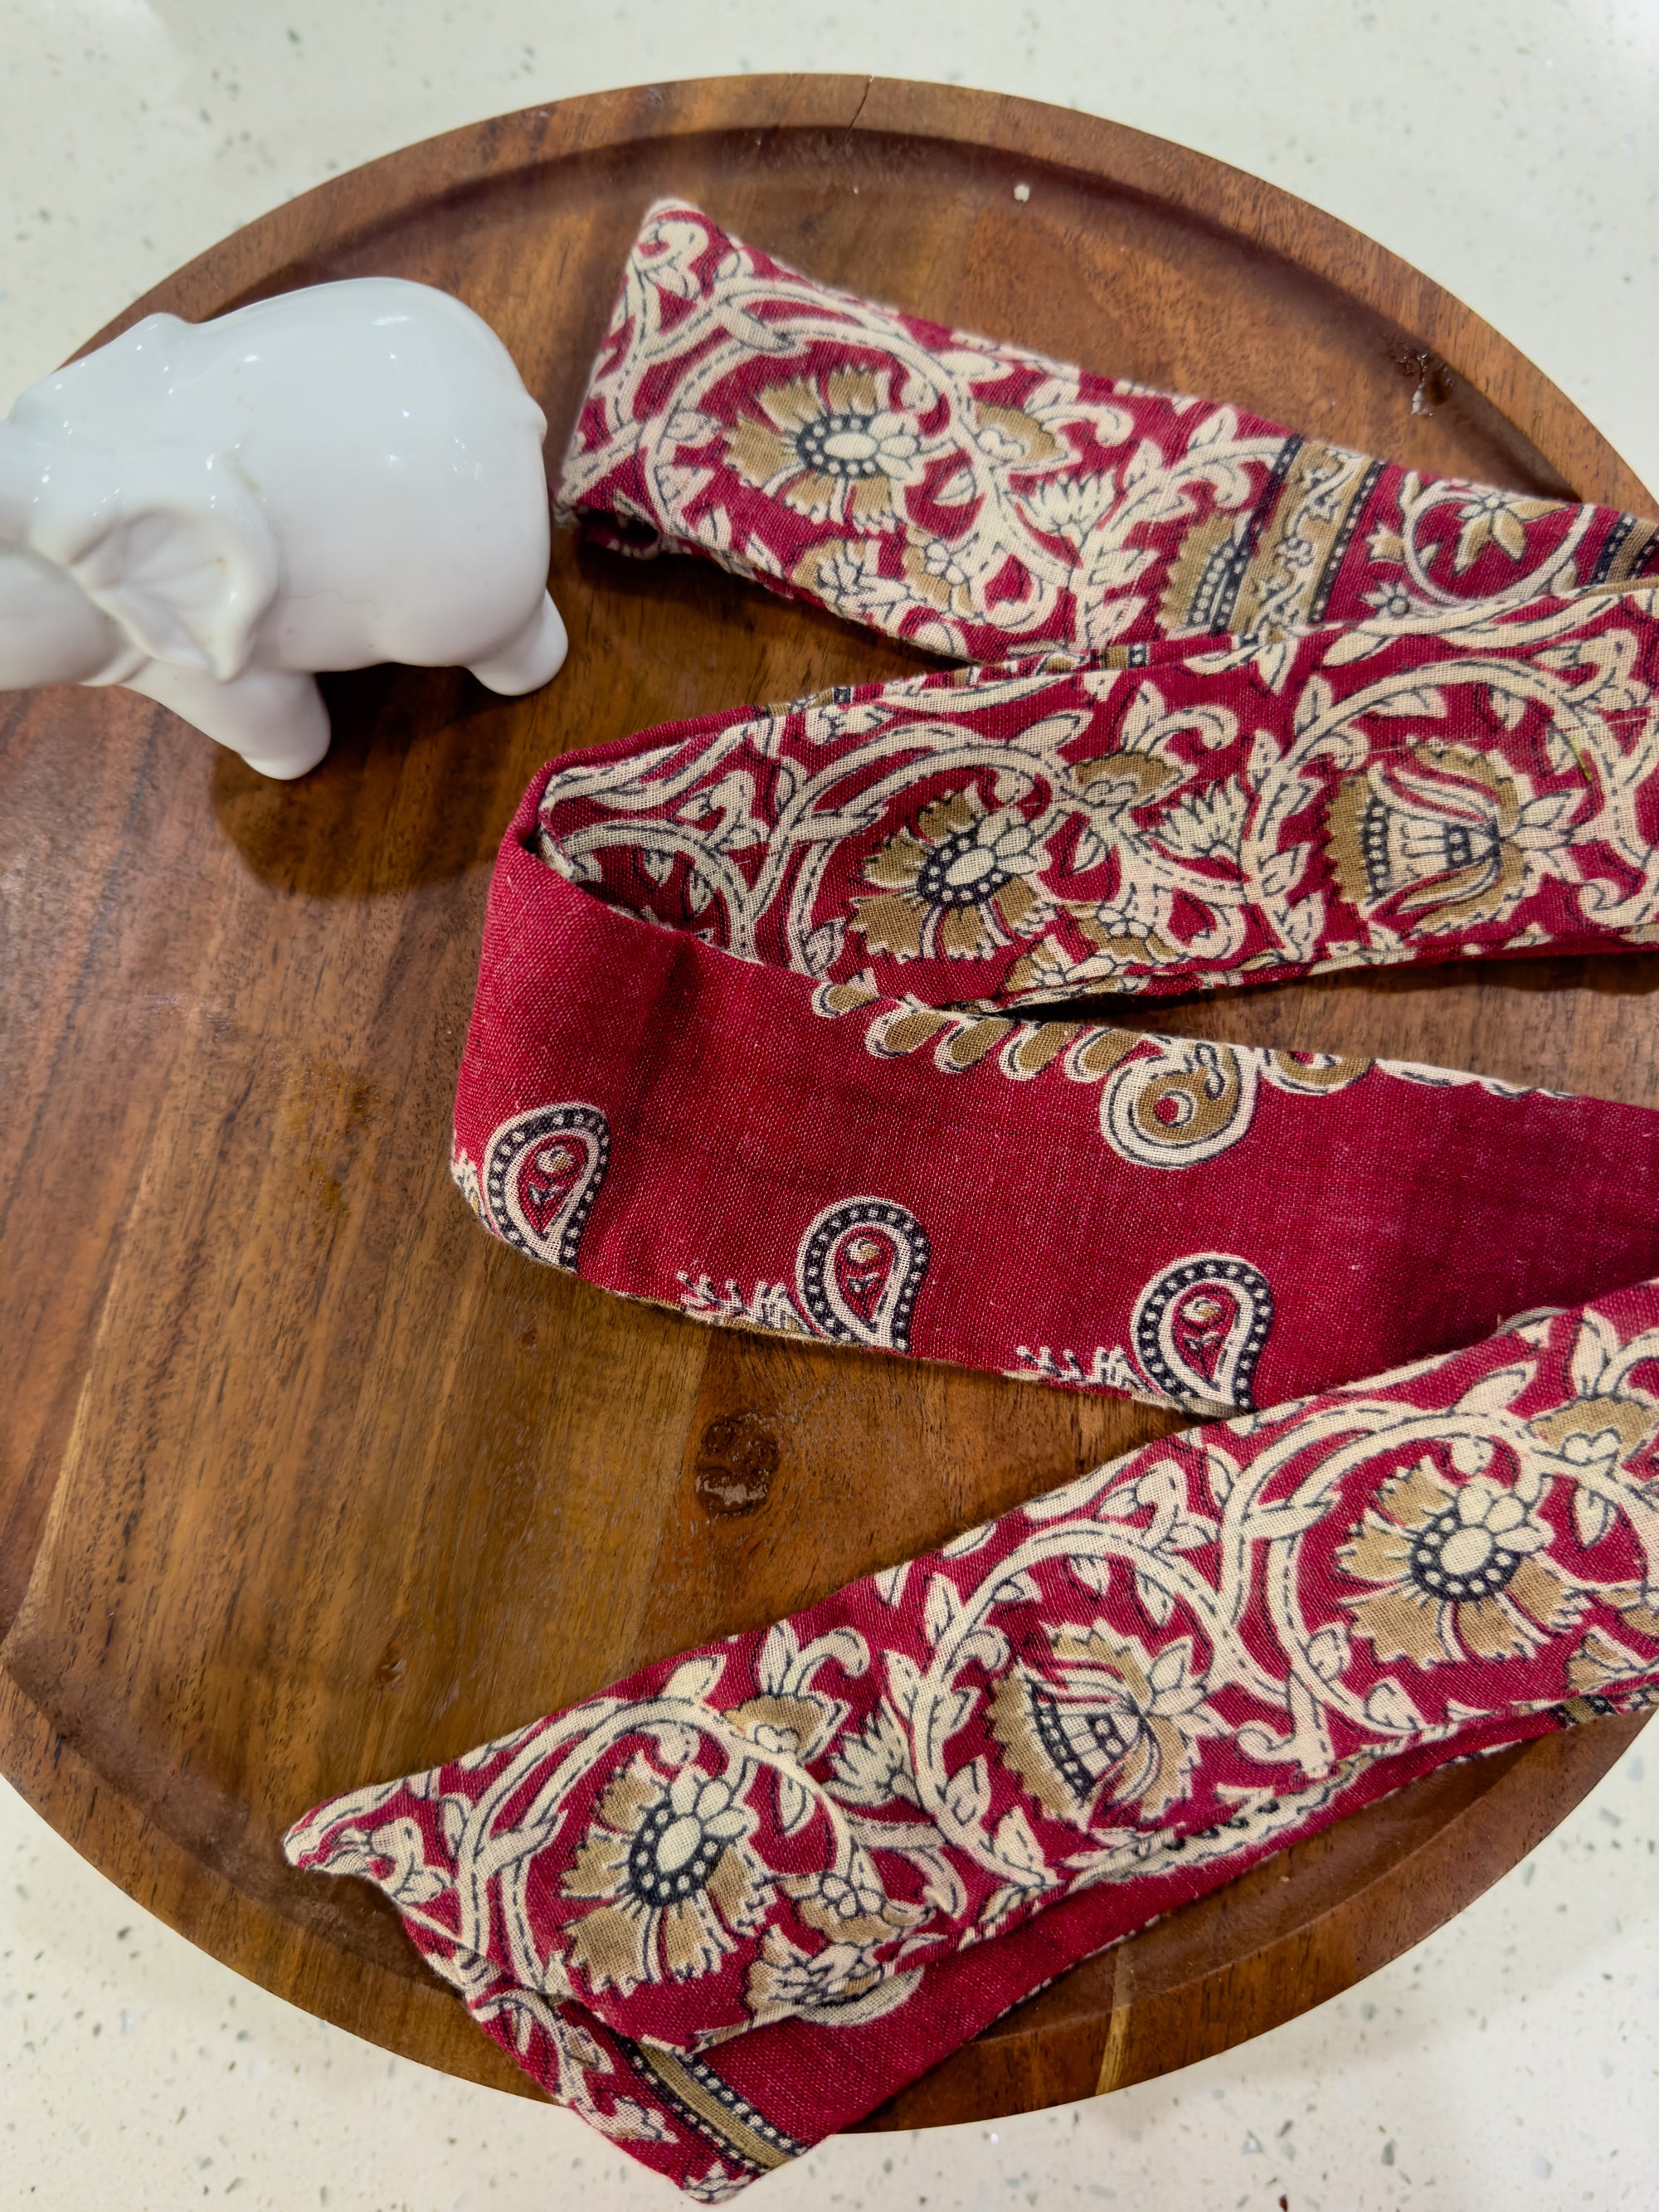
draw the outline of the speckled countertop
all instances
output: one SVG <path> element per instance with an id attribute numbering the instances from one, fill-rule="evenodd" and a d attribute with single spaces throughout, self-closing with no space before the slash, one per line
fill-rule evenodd
<path id="1" fill-rule="evenodd" d="M 646 78 L 776 69 L 883 71 L 1054 97 L 1212 152 L 1330 209 L 1431 273 L 1541 363 L 1652 484 L 1659 486 L 1659 9 L 1655 0 L 1462 0 L 1389 8 L 1337 0 L 1088 0 L 1084 3 L 858 0 L 787 12 L 764 0 L 271 0 L 242 11 L 201 0 L 0 0 L 0 407 L 165 271 L 293 192 L 396 146 L 496 111 Z M 1120 2212 L 1484 2212 L 1521 2206 L 1659 2209 L 1659 1742 L 1637 1748 L 1537 1852 L 1449 1928 L 1340 2001 L 1172 2079 L 995 2126 L 832 2142 L 761 2185 L 755 2212 L 1120 2207 Z M 683 2202 L 569 2116 L 430 2074 L 313 2020 L 234 1976 L 131 1905 L 0 1785 L 0 2211 L 161 2212 L 228 2197 L 249 2212 L 629 2212 Z"/>

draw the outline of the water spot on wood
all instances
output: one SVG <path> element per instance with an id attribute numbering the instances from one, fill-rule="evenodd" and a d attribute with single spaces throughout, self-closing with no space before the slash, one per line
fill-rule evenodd
<path id="1" fill-rule="evenodd" d="M 288 1088 L 283 1115 L 287 1132 L 303 1159 L 299 1163 L 305 1188 L 315 1208 L 312 1227 L 318 1236 L 326 1235 L 337 1218 L 348 1212 L 346 1191 L 355 1175 L 364 1175 L 371 1184 L 379 1182 L 371 1159 L 359 1162 L 383 1101 L 379 1085 L 337 1062 L 316 1059 L 300 1069 Z"/>

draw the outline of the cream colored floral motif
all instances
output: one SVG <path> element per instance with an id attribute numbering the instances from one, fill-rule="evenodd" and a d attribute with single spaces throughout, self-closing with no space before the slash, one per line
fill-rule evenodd
<path id="1" fill-rule="evenodd" d="M 902 518 L 898 493 L 922 474 L 923 442 L 912 419 L 889 404 L 890 376 L 844 368 L 830 372 L 821 384 L 804 376 L 762 388 L 726 441 L 731 466 L 756 489 L 781 499 L 810 519 L 873 528 L 890 527 Z"/>
<path id="2" fill-rule="evenodd" d="M 1297 447 L 1262 544 L 1246 569 L 1226 626 L 1239 636 L 1269 641 L 1306 628 L 1322 620 L 1337 572 L 1358 520 L 1382 472 L 1380 465 L 1348 448 L 1304 441 Z"/>
<path id="3" fill-rule="evenodd" d="M 796 1304 L 793 1290 L 787 1285 L 761 1280 L 746 1290 L 733 1278 L 717 1285 L 705 1271 L 695 1274 L 684 1269 L 678 1272 L 680 1309 L 691 1317 L 714 1324 L 809 1337 L 814 1333 Z"/>
<path id="4" fill-rule="evenodd" d="M 346 1826 L 339 1832 L 335 1846 L 334 1871 L 373 1880 L 394 1903 L 405 1909 L 424 1906 L 449 1887 L 447 1872 L 428 1859 L 420 1826 L 414 1819 L 404 1817 L 384 1822 L 375 1827 Z"/>
<path id="5" fill-rule="evenodd" d="M 795 1901 L 799 1920 L 839 1943 L 869 1946 L 888 1941 L 895 1932 L 909 1929 L 928 1917 L 925 1909 L 890 1898 L 866 1850 L 855 1850 L 844 1869 L 829 1869 L 810 1876 L 786 1879 L 782 1887 Z"/>
<path id="6" fill-rule="evenodd" d="M 1522 1492 L 1478 1474 L 1454 1486 L 1427 1456 L 1382 1486 L 1359 1532 L 1339 1553 L 1340 1565 L 1352 1578 L 1374 1586 L 1365 1595 L 1345 1597 L 1358 1631 L 1371 1643 L 1380 1662 L 1407 1658 L 1415 1665 L 1523 1656 L 1569 1623 L 1579 1601 L 1559 1576 L 1534 1555 L 1547 1550 L 1551 1534 Z"/>
<path id="7" fill-rule="evenodd" d="M 707 1974 L 759 1918 L 769 1900 L 770 1887 L 748 1845 L 757 1816 L 739 1802 L 730 1781 L 685 1765 L 669 1780 L 655 1773 L 641 1754 L 605 1786 L 593 1820 L 562 1882 L 564 1896 L 598 1902 L 570 1928 L 567 1959 L 595 1990 L 614 1987 L 623 1994 L 647 1981 Z"/>
<path id="8" fill-rule="evenodd" d="M 1014 1347 L 1020 1366 L 1009 1371 L 1012 1380 L 1038 1379 L 1078 1389 L 1103 1389 L 1160 1408 L 1173 1407 L 1176 1401 L 1166 1393 L 1158 1390 L 1142 1376 L 1122 1346 L 1096 1346 L 1086 1361 L 1073 1346 L 1028 1346 L 1022 1342 Z"/>
<path id="9" fill-rule="evenodd" d="M 730 1722 L 761 1749 L 799 1759 L 811 1757 L 832 1733 L 844 1710 L 834 1700 L 806 1691 L 793 1694 L 762 1694 L 730 1709 Z"/>
<path id="10" fill-rule="evenodd" d="M 1171 410 L 1171 451 L 1133 436 L 1129 410 L 1081 392 L 1078 370 L 957 333 L 942 350 L 921 343 L 898 319 L 787 271 L 761 268 L 750 251 L 732 240 L 712 287 L 695 268 L 712 229 L 695 211 L 664 204 L 648 219 L 626 270 L 616 336 L 625 340 L 589 393 L 604 426 L 567 455 L 559 482 L 562 513 L 576 508 L 596 482 L 631 454 L 644 473 L 649 522 L 665 531 L 708 487 L 708 465 L 695 456 L 718 448 L 742 482 L 815 519 L 857 531 L 902 529 L 908 553 L 901 577 L 883 576 L 852 549 L 810 548 L 796 579 L 847 612 L 890 629 L 921 618 L 913 635 L 947 653 L 962 653 L 967 623 L 993 624 L 1013 639 L 1105 647 L 1136 619 L 1146 602 L 1134 587 L 1158 559 L 1146 536 L 1208 505 L 1230 514 L 1247 509 L 1285 441 L 1281 434 L 1245 435 L 1232 408 Z M 698 510 L 694 543 L 737 572 L 773 578 L 774 559 L 720 501 Z M 717 386 L 758 352 L 776 356 L 780 373 L 732 428 L 709 401 Z M 641 383 L 671 360 L 676 367 L 673 413 L 653 422 L 637 405 Z M 815 378 L 805 365 L 814 345 L 845 345 L 850 337 L 864 362 Z M 1015 364 L 1042 372 L 1016 407 L 994 397 Z M 1067 429 L 1114 452 L 1111 466 L 1080 471 Z M 905 497 L 925 466 L 933 471 L 927 518 L 911 520 Z M 994 587 L 1012 562 L 1024 582 L 1017 592 Z"/>
<path id="11" fill-rule="evenodd" d="M 902 2002 L 928 1964 L 1078 1886 L 1143 1875 L 1179 1846 L 1182 1866 L 1223 1863 L 1330 1806 L 1381 1757 L 1458 1738 L 1468 1723 L 1510 1710 L 1505 1666 L 1559 1638 L 1560 1681 L 1587 1713 L 1640 1704 L 1659 1668 L 1659 1490 L 1652 1478 L 1659 1327 L 1621 1327 L 1597 1310 L 1521 1322 L 1474 1370 L 1435 1360 L 1364 1390 L 1323 1395 L 1146 1447 L 874 1581 L 859 1617 L 903 1615 L 902 1632 L 872 1644 L 845 1620 L 813 1636 L 803 1621 L 687 1657 L 646 1694 L 600 1697 L 470 1755 L 461 1769 L 362 1791 L 322 1809 L 287 1839 L 296 1859 L 328 1843 L 331 1867 L 374 1879 L 441 1942 L 440 1964 L 471 1996 L 511 1968 L 500 2010 L 546 2028 L 561 1996 L 708 1979 L 724 1992 L 694 2031 L 708 2045 L 766 2020 L 872 2018 Z M 568 1912 L 550 1958 L 526 1909 L 526 1869 L 551 1850 Z M 573 2093 L 611 2103 L 599 2057 L 567 2022 L 560 2048 Z M 1555 1401 L 1537 1405 L 1539 1376 L 1565 1357 L 1569 1376 Z M 868 1687 L 856 1723 L 832 1683 Z M 1456 1661 L 1498 1671 L 1441 1681 Z M 716 1974 L 741 1949 L 741 1976 Z"/>
<path id="12" fill-rule="evenodd" d="M 902 317 L 768 263 L 692 209 L 664 202 L 651 211 L 625 272 L 623 299 L 559 485 L 562 513 L 593 503 L 705 552 L 738 573 L 778 581 L 779 555 L 742 514 L 708 457 L 717 451 L 742 486 L 853 537 L 799 555 L 793 579 L 842 612 L 966 658 L 986 631 L 1098 651 L 1152 619 L 1168 635 L 1244 633 L 1260 640 L 1317 623 L 1382 468 L 1346 448 L 1245 427 L 1237 410 L 1118 383 L 1109 399 L 1075 368 L 963 333 L 924 341 Z M 1486 618 L 1549 592 L 1582 587 L 1578 566 L 1597 514 L 1472 483 L 1408 475 L 1367 539 L 1372 563 L 1398 563 L 1399 575 L 1370 594 L 1378 631 L 1413 626 L 1448 610 Z M 1491 548 L 1504 556 L 1513 579 L 1471 599 L 1462 578 Z M 720 392 L 759 363 L 776 368 L 731 424 Z M 900 574 L 857 554 L 860 534 L 902 535 Z M 667 415 L 648 396 L 666 378 L 675 395 Z M 1152 416 L 1121 403 L 1151 397 L 1165 402 Z M 1002 397 L 1012 372 L 1023 375 L 1018 405 Z"/>
<path id="13" fill-rule="evenodd" d="M 1453 565 L 1458 574 L 1471 567 L 1489 545 L 1494 546 L 1517 566 L 1524 561 L 1527 550 L 1526 522 L 1559 512 L 1559 503 L 1530 498 L 1493 488 L 1472 487 L 1457 509 L 1461 526 Z"/>
<path id="14" fill-rule="evenodd" d="M 852 900 L 853 926 L 873 954 L 888 953 L 901 960 L 920 957 L 978 957 L 1039 925 L 1052 904 L 1035 881 L 1047 864 L 1048 852 L 1036 827 L 1012 807 L 988 811 L 970 789 L 933 801 L 918 815 L 910 831 L 899 831 L 878 848 L 864 865 L 864 880 L 882 888 L 880 895 Z"/>
<path id="15" fill-rule="evenodd" d="M 745 2001 L 757 2027 L 770 2020 L 814 2014 L 844 1999 L 864 1996 L 884 1979 L 881 1965 L 869 1946 L 835 1940 L 811 1954 L 795 1946 L 775 1927 L 766 1929 L 760 1954 L 749 1970 Z"/>
<path id="16" fill-rule="evenodd" d="M 829 2026 L 848 2027 L 865 2024 L 899 2008 L 914 1994 L 921 1977 L 919 1969 L 896 1974 L 884 1971 L 872 1947 L 837 1937 L 811 1953 L 794 1944 L 776 1927 L 766 1929 L 759 1954 L 749 1969 L 745 2001 L 756 2027 L 771 2020 L 796 2017 Z"/>
<path id="17" fill-rule="evenodd" d="M 1372 615 L 1352 632 L 1346 650 L 1350 658 L 1363 658 L 1399 636 L 1433 628 L 1453 636 L 1475 637 L 1507 617 L 1556 597 L 1565 600 L 1589 585 L 1579 564 L 1598 518 L 1595 507 L 1571 509 L 1560 527 L 1561 506 L 1455 478 L 1426 478 L 1409 471 L 1400 483 L 1397 526 L 1379 521 L 1365 541 L 1373 566 L 1399 569 L 1364 594 Z M 1473 597 L 1460 579 L 1493 545 L 1513 566 L 1508 580 Z M 1534 550 L 1526 526 L 1550 516 L 1559 525 Z M 1448 565 L 1446 520 L 1455 525 L 1455 538 Z"/>
<path id="18" fill-rule="evenodd" d="M 905 579 L 919 596 L 932 602 L 944 612 L 960 617 L 971 615 L 974 601 L 974 580 L 970 560 L 949 540 L 936 538 L 907 546 L 902 558 Z"/>
<path id="19" fill-rule="evenodd" d="M 1149 751 L 1121 748 L 1101 757 L 1076 763 L 1072 770 L 1073 777 L 1091 808 L 1091 830 L 1099 847 L 1087 847 L 1079 859 L 1084 866 L 1103 854 L 1111 842 L 1121 834 L 1130 810 L 1149 803 L 1182 780 L 1180 764 Z"/>
<path id="20" fill-rule="evenodd" d="M 1366 655 L 1376 641 L 1365 629 L 1337 632 L 1303 670 L 1288 729 L 1256 734 L 1244 759 L 1237 716 L 1214 701 L 1173 706 L 1159 684 L 1132 669 L 982 671 L 974 684 L 906 685 L 876 700 L 830 699 L 726 726 L 698 743 L 561 770 L 544 799 L 543 854 L 575 883 L 602 884 L 611 852 L 629 850 L 653 884 L 677 878 L 699 933 L 741 958 L 784 958 L 797 972 L 842 983 L 854 957 L 983 963 L 971 995 L 988 1014 L 1102 990 L 1144 990 L 1177 978 L 1183 987 L 1408 958 L 1419 940 L 1480 929 L 1486 947 L 1535 943 L 1540 926 L 1516 911 L 1547 883 L 1598 932 L 1641 940 L 1659 934 L 1659 855 L 1644 810 L 1654 767 L 1634 630 L 1609 623 L 1589 637 L 1571 608 L 1520 622 L 1453 625 L 1460 650 L 1426 677 L 1414 664 L 1340 691 L 1325 670 Z M 1474 713 L 1516 732 L 1532 717 L 1525 747 L 1478 746 L 1445 734 Z M 836 859 L 875 822 L 852 887 L 833 875 Z M 1659 589 L 1628 593 L 1632 620 L 1659 608 Z M 589 810 L 580 826 L 553 830 L 574 807 Z M 1207 757 L 1225 751 L 1227 773 L 1212 773 Z"/>
<path id="21" fill-rule="evenodd" d="M 1553 1413 L 1537 1418 L 1533 1425 L 1538 1435 L 1559 1449 L 1566 1462 L 1580 1465 L 1620 1458 L 1659 1431 L 1659 1407 L 1648 1400 L 1612 1392 L 1596 1392 L 1576 1398 Z"/>

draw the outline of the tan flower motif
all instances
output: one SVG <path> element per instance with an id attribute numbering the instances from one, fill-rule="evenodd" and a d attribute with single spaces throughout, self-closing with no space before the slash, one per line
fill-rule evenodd
<path id="1" fill-rule="evenodd" d="M 1571 818 L 1581 794 L 1567 793 L 1529 799 L 1500 758 L 1462 746 L 1424 744 L 1377 762 L 1343 781 L 1330 805 L 1326 835 L 1332 863 L 1344 896 L 1361 909 L 1394 902 L 1398 913 L 1425 931 L 1461 930 L 1504 917 L 1534 884 L 1540 855 L 1571 844 Z"/>
<path id="2" fill-rule="evenodd" d="M 726 1718 L 762 1750 L 802 1759 L 811 1758 L 831 1733 L 845 1709 L 834 1700 L 811 1693 L 790 1694 L 766 1693 L 755 1697 L 729 1710 Z"/>
<path id="3" fill-rule="evenodd" d="M 950 614 L 960 617 L 974 614 L 976 607 L 974 577 L 964 550 L 941 538 L 908 544 L 902 555 L 902 567 L 905 576 L 919 597 Z"/>
<path id="4" fill-rule="evenodd" d="M 1070 459 L 1069 449 L 1035 417 L 1022 409 L 1000 406 L 975 400 L 972 409 L 977 444 L 994 464 L 1013 470 L 1030 469 Z"/>
<path id="5" fill-rule="evenodd" d="M 888 377 L 861 370 L 831 370 L 821 383 L 805 375 L 764 388 L 751 396 L 754 411 L 742 415 L 726 436 L 726 458 L 738 476 L 767 495 L 779 497 L 811 520 L 878 529 L 891 526 L 902 518 L 901 488 L 918 481 L 922 472 L 922 443 L 915 420 L 890 405 Z"/>
<path id="6" fill-rule="evenodd" d="M 612 1986 L 623 1994 L 644 1982 L 689 1978 L 714 1970 L 738 1937 L 751 1929 L 766 1905 L 771 1884 L 747 1844 L 757 1816 L 738 1802 L 728 1781 L 686 1765 L 668 1780 L 654 1772 L 642 1754 L 609 1783 L 561 1887 L 565 1897 L 600 1900 L 571 1924 L 567 1958 L 596 1990 Z"/>
<path id="7" fill-rule="evenodd" d="M 866 1946 L 851 1941 L 833 1941 L 811 1954 L 797 1948 L 775 1928 L 768 1928 L 763 1938 L 761 1954 L 749 1969 L 744 1999 L 756 2024 L 843 2004 L 865 1994 L 880 1983 L 883 1971 Z"/>
<path id="8" fill-rule="evenodd" d="M 1128 967 L 1167 965 L 1188 961 L 1192 954 L 1168 935 L 1159 926 L 1107 902 L 1070 902 L 1068 907 L 1075 928 L 1094 951 L 1087 966 L 1089 975 L 1111 975 Z"/>
<path id="9" fill-rule="evenodd" d="M 921 811 L 911 830 L 896 833 L 872 854 L 863 866 L 865 880 L 882 887 L 881 896 L 854 898 L 853 924 L 872 953 L 889 952 L 900 960 L 926 957 L 974 958 L 1041 927 L 1053 906 L 1037 877 L 1048 862 L 1047 847 L 1036 827 L 1011 808 L 987 811 L 975 792 L 965 790 L 933 802 Z"/>
<path id="10" fill-rule="evenodd" d="M 1184 1793 L 1200 1735 L 1213 1732 L 1211 1717 L 1203 1710 L 1204 1681 L 1189 1674 L 1190 1646 L 1184 1642 L 1168 1646 L 1152 1662 L 1132 1643 L 1119 1643 L 1098 1628 L 1085 1635 L 1065 1628 L 1051 1632 L 1051 1648 L 1060 1667 L 1053 1677 L 1018 1665 L 1000 1678 L 991 1699 L 991 1727 L 1010 1765 L 1050 1816 L 1080 1825 L 1089 1821 L 1103 1792 L 1114 1812 L 1135 1810 L 1144 1820 L 1156 1819 Z"/>
<path id="11" fill-rule="evenodd" d="M 786 1880 L 782 1887 L 795 1901 L 799 1920 L 842 1944 L 875 1945 L 927 1918 L 926 1908 L 889 1897 L 866 1851 L 856 1846 L 846 1868 Z"/>
<path id="12" fill-rule="evenodd" d="M 1066 994 L 1074 981 L 1077 965 L 1052 939 L 1044 939 L 1012 963 L 1004 983 L 1004 991 L 1011 996 L 1059 996 Z"/>
<path id="13" fill-rule="evenodd" d="M 1650 1673 L 1654 1663 L 1652 1653 L 1643 1655 L 1620 1643 L 1599 1625 L 1589 1627 L 1579 1649 L 1567 1663 L 1567 1681 L 1577 1694 L 1594 1698 L 1613 1687 L 1629 1684 Z M 1626 1626 L 1645 1638 L 1659 1642 L 1659 1591 L 1630 1586 L 1601 1594 L 1621 1614 Z"/>
<path id="14" fill-rule="evenodd" d="M 1179 765 L 1148 751 L 1127 749 L 1077 763 L 1073 770 L 1073 779 L 1088 799 L 1098 822 L 1101 817 L 1114 823 L 1125 813 L 1157 796 L 1181 777 Z"/>
<path id="15" fill-rule="evenodd" d="M 1380 1662 L 1402 1658 L 1422 1667 L 1466 1657 L 1498 1658 L 1522 1656 L 1539 1648 L 1546 1633 L 1568 1626 L 1583 1602 L 1540 1555 L 1551 1540 L 1551 1531 L 1517 1492 L 1482 1474 L 1453 1484 L 1425 1457 L 1382 1486 L 1355 1534 L 1338 1554 L 1338 1565 L 1354 1580 L 1376 1586 L 1365 1595 L 1344 1598 Z"/>
<path id="16" fill-rule="evenodd" d="M 1454 562 L 1455 572 L 1461 573 L 1470 568 L 1489 544 L 1494 544 L 1515 563 L 1523 561 L 1526 551 L 1525 522 L 1554 512 L 1554 502 L 1522 497 L 1498 489 L 1475 489 L 1457 509 L 1461 526 Z"/>
<path id="17" fill-rule="evenodd" d="M 1583 1464 L 1603 1459 L 1623 1460 L 1659 1431 L 1659 1407 L 1637 1398 L 1614 1394 L 1583 1396 L 1533 1419 L 1529 1425 L 1539 1437 L 1572 1463 Z"/>

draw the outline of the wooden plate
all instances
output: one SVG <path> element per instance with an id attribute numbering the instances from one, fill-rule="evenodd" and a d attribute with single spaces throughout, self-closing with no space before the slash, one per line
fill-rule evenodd
<path id="1" fill-rule="evenodd" d="M 1157 1430 L 1157 1414 L 957 1371 L 717 1333 L 539 1268 L 482 1237 L 447 1179 L 448 1114 L 492 855 L 517 796 L 544 757 L 663 719 L 908 669 L 916 656 L 685 560 L 632 565 L 559 538 L 551 580 L 574 640 L 568 667 L 543 695 L 503 702 L 459 674 L 382 669 L 332 681 L 333 753 L 299 787 L 268 784 L 162 711 L 118 690 L 10 696 L 0 717 L 0 1071 L 3 1073 L 0 1444 L 0 1767 L 95 1865 L 213 1954 L 307 2008 L 418 2059 L 507 2087 L 522 2081 L 420 1965 L 378 1894 L 288 1872 L 278 1833 L 321 1795 L 452 1755 L 686 1644 L 760 1623 L 1057 1483 Z M 1203 157 L 1075 113 L 956 90 L 830 76 L 656 87 L 530 111 L 419 146 L 324 186 L 220 246 L 135 306 L 202 318 L 289 285 L 380 270 L 447 285 L 496 325 L 547 410 L 556 463 L 642 210 L 669 190 L 823 278 L 1152 384 L 1224 395 L 1327 437 L 1500 483 L 1644 506 L 1646 496 L 1592 428 L 1510 347 L 1425 279 L 1325 216 Z M 1633 1730 L 1607 1723 L 1435 1777 L 1069 1976 L 898 2099 L 878 2118 L 909 2124 L 1022 2109 L 1160 2072 L 1257 2032 L 1340 1990 L 1419 1938 L 1520 1857 L 1601 1773 Z M 1157 1024 L 1303 1049 L 1395 1054 L 1619 1097 L 1654 1096 L 1656 963 L 1634 958 L 1367 975 L 1157 1012 Z M 748 1486 L 775 1452 L 777 1472 L 748 1512 L 711 1510 Z"/>

